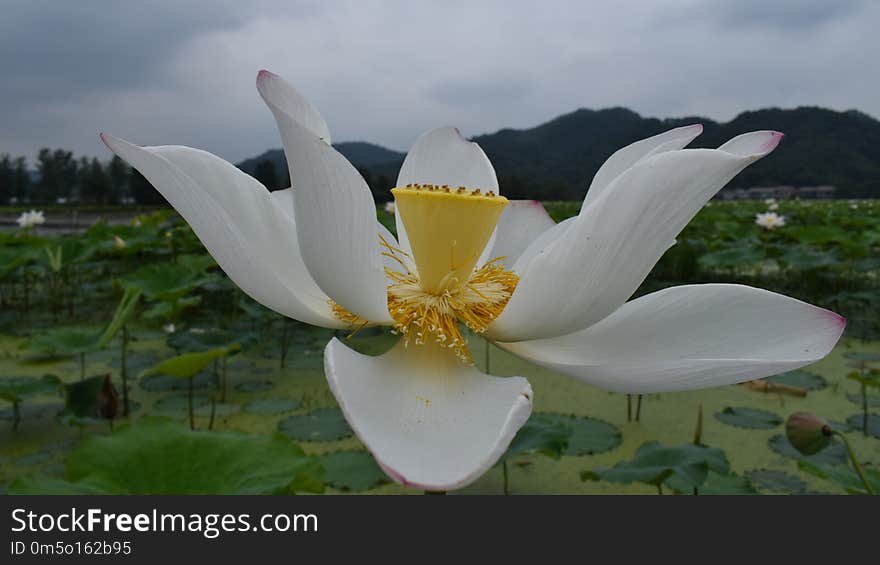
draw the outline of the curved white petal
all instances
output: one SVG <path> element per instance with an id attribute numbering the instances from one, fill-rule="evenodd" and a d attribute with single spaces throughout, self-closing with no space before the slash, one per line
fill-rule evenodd
<path id="1" fill-rule="evenodd" d="M 696 124 L 673 129 L 645 139 L 640 140 L 618 150 L 607 159 L 595 174 L 582 205 L 582 209 L 595 200 L 619 175 L 645 158 L 662 152 L 682 149 L 703 132 L 703 125 Z"/>
<path id="2" fill-rule="evenodd" d="M 101 138 L 113 152 L 143 174 L 186 220 L 227 275 L 247 294 L 264 305 L 284 315 L 309 323 L 326 327 L 338 328 L 343 326 L 333 315 L 327 302 L 328 298 L 311 278 L 300 256 L 295 226 L 291 215 L 284 213 L 264 186 L 231 164 L 207 152 L 180 146 L 141 147 L 102 133 Z"/>
<path id="3" fill-rule="evenodd" d="M 478 144 L 466 140 L 456 127 L 444 127 L 431 130 L 421 135 L 407 154 L 399 173 L 396 186 L 401 187 L 410 184 L 422 184 L 447 185 L 451 187 L 463 186 L 472 189 L 479 189 L 484 192 L 492 191 L 499 195 L 499 187 L 494 168 L 488 158 Z M 411 249 L 404 225 L 396 209 L 395 218 L 399 244 L 404 251 L 411 254 Z M 494 232 L 476 266 L 481 266 L 489 257 L 496 236 Z"/>
<path id="4" fill-rule="evenodd" d="M 354 314 L 376 323 L 391 323 L 388 313 L 384 265 L 380 244 L 375 205 L 368 187 L 356 169 L 340 154 L 309 129 L 285 114 L 275 113 L 291 175 L 295 222 L 302 258 L 315 282 L 333 300 Z"/>
<path id="5" fill-rule="evenodd" d="M 507 307 L 489 328 L 490 338 L 505 341 L 517 341 L 558 336 L 576 331 L 597 322 L 615 310 L 629 298 L 684 227 L 712 196 L 746 166 L 764 156 L 776 146 L 761 144 L 760 152 L 739 155 L 720 150 L 688 149 L 661 153 L 648 158 L 625 171 L 589 206 L 563 229 L 563 234 L 547 243 L 537 252 L 529 247 L 514 267 L 520 281 Z M 763 137 L 762 131 L 752 136 Z"/>
<path id="6" fill-rule="evenodd" d="M 673 287 L 641 297 L 624 305 L 616 312 L 589 328 L 558 338 L 512 343 L 498 343 L 501 347 L 519 356 L 591 384 L 617 392 L 646 393 L 695 389 L 731 384 L 764 377 L 808 365 L 826 356 L 838 341 L 847 322 L 839 315 L 792 298 L 755 288 L 739 285 L 712 284 Z"/>
<path id="7" fill-rule="evenodd" d="M 401 341 L 386 354 L 376 357 L 362 355 L 348 348 L 335 338 L 325 348 L 325 372 L 331 388 L 348 422 L 388 475 L 398 483 L 426 490 L 450 490 L 463 487 L 480 477 L 503 455 L 514 436 L 530 415 L 532 391 L 528 382 L 522 377 L 494 377 L 483 374 L 458 360 L 450 351 L 434 344 L 405 347 Z"/>
<path id="8" fill-rule="evenodd" d="M 325 121 L 316 108 L 289 83 L 277 75 L 266 70 L 262 70 L 258 73 L 256 82 L 258 91 L 278 122 L 288 119 L 295 121 L 310 131 L 329 145 L 331 141 L 330 131 Z"/>
<path id="9" fill-rule="evenodd" d="M 554 222 L 540 202 L 532 200 L 514 200 L 504 210 L 498 224 L 495 243 L 489 254 L 489 259 L 504 257 L 503 263 L 508 269 L 513 267 L 516 261 L 526 248 L 543 233 L 555 226 Z"/>

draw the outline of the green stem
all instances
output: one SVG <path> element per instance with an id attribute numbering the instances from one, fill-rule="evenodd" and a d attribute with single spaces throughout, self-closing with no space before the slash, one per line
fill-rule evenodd
<path id="1" fill-rule="evenodd" d="M 838 431 L 832 431 L 832 434 L 840 438 L 843 442 L 845 446 L 851 462 L 855 470 L 867 492 L 870 495 L 876 495 L 874 490 L 867 480 L 861 467 L 848 440 L 845 435 Z"/>
<path id="2" fill-rule="evenodd" d="M 210 417 L 208 427 L 208 431 L 212 430 L 213 425 L 215 417 L 215 410 L 216 406 L 215 397 L 212 393 L 211 398 L 211 406 Z"/>
<path id="3" fill-rule="evenodd" d="M 861 384 L 862 405 L 863 409 L 863 435 L 868 436 L 868 409 L 867 396 L 866 385 L 864 381 Z"/>
<path id="4" fill-rule="evenodd" d="M 506 459 L 502 462 L 503 482 L 503 495 L 509 495 L 508 467 Z"/>
<path id="5" fill-rule="evenodd" d="M 222 383 L 221 398 L 221 402 L 226 402 L 227 394 L 227 360 L 225 356 L 221 359 L 221 379 Z"/>
<path id="6" fill-rule="evenodd" d="M 640 394 L 636 396 L 638 397 L 637 398 L 635 421 L 638 422 L 640 421 L 640 416 L 642 401 L 642 395 Z"/>
<path id="7" fill-rule="evenodd" d="M 122 383 L 123 403 L 123 416 L 128 417 L 130 412 L 127 381 L 127 347 L 129 338 L 126 325 L 121 328 L 121 347 L 120 374 Z"/>
<path id="8" fill-rule="evenodd" d="M 194 377 L 188 377 L 188 407 L 189 421 L 191 430 L 195 430 L 194 421 L 193 398 L 194 388 Z"/>
<path id="9" fill-rule="evenodd" d="M 20 401 L 15 401 L 17 402 L 13 402 L 12 409 L 13 407 L 13 420 L 12 431 L 17 431 L 18 427 L 21 420 L 21 416 Z"/>
<path id="10" fill-rule="evenodd" d="M 83 381 L 85 376 L 85 354 L 86 353 L 83 352 L 79 353 L 80 363 L 80 381 Z"/>
<path id="11" fill-rule="evenodd" d="M 662 484 L 660 483 L 657 484 L 658 495 L 663 495 L 664 493 L 663 494 Z"/>

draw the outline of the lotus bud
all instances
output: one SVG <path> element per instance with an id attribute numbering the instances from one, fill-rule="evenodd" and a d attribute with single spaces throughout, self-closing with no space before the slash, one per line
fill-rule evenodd
<path id="1" fill-rule="evenodd" d="M 827 421 L 809 412 L 797 412 L 790 415 L 786 423 L 786 435 L 792 446 L 804 455 L 812 455 L 822 450 L 830 444 L 832 433 L 831 427 Z"/>

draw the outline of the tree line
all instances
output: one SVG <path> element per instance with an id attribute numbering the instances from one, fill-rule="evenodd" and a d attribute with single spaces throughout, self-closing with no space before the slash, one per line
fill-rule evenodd
<path id="1" fill-rule="evenodd" d="M 77 159 L 70 150 L 43 148 L 37 154 L 35 172 L 29 169 L 26 157 L 0 154 L 0 205 L 21 204 L 60 204 L 71 203 L 101 205 L 131 204 L 158 205 L 166 203 L 163 198 L 140 173 L 133 169 L 117 156 L 106 162 L 84 156 Z"/>

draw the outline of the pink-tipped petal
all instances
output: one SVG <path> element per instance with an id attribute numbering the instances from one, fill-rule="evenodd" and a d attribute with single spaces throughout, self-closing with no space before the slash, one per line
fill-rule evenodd
<path id="1" fill-rule="evenodd" d="M 713 387 L 757 379 L 806 366 L 823 358 L 833 349 L 844 331 L 844 319 L 833 312 L 776 293 L 741 285 L 709 284 L 672 287 L 633 300 L 592 327 L 562 337 L 498 345 L 515 354 L 593 385 L 619 392 L 648 393 Z"/>

